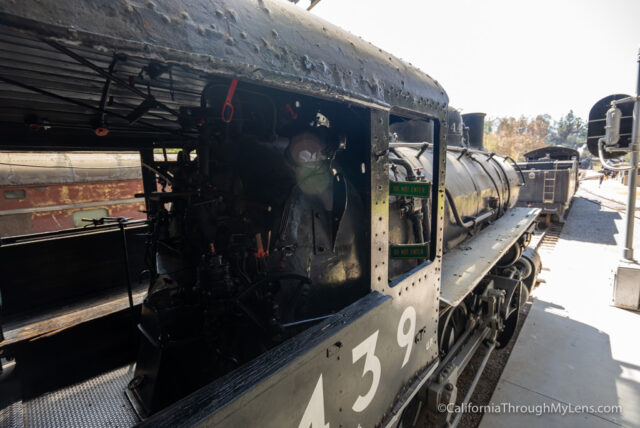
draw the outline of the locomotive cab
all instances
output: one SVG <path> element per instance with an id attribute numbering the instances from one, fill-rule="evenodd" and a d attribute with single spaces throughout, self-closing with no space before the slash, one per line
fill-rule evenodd
<path id="1" fill-rule="evenodd" d="M 326 319 L 371 291 L 366 282 L 366 211 L 362 190 L 368 172 L 364 162 L 367 133 L 354 124 L 368 121 L 366 110 L 324 102 L 310 97 L 273 91 L 239 82 L 232 98 L 233 117 L 220 117 L 227 85 L 211 84 L 203 91 L 203 107 L 181 109 L 200 136 L 197 141 L 181 149 L 177 162 L 150 166 L 170 179 L 166 186 L 172 190 L 145 195 L 154 209 L 149 213 L 157 271 L 143 305 L 139 327 L 142 342 L 129 392 L 147 417 L 200 387 L 241 366 L 321 320 Z M 192 150 L 198 154 L 190 161 Z"/>
<path id="2" fill-rule="evenodd" d="M 5 330 L 0 352 L 14 361 L 12 398 L 17 410 L 37 419 L 66 418 L 67 426 L 93 420 L 106 424 L 251 426 L 408 426 L 424 402 L 431 422 L 446 425 L 453 415 L 437 412 L 437 404 L 456 402 L 456 378 L 479 349 L 488 354 L 511 337 L 528 282 L 534 282 L 539 263 L 525 252 L 537 210 L 514 208 L 522 178 L 509 160 L 481 149 L 483 115 L 463 116 L 451 111 L 445 90 L 428 75 L 351 35 L 288 4 L 271 1 L 197 1 L 186 5 L 166 0 L 131 0 L 106 7 L 97 1 L 79 10 L 74 2 L 60 1 L 54 10 L 44 12 L 36 0 L 0 5 L 0 36 L 9 48 L 0 62 L 1 128 L 5 137 L 3 148 L 42 150 L 130 149 L 140 152 L 146 219 L 144 228 L 126 231 L 125 220 L 113 225 L 115 239 L 94 258 L 101 228 L 66 231 L 62 234 L 12 238 L 0 247 L 8 255 L 29 243 L 48 250 L 37 253 L 55 260 L 47 266 L 52 277 L 82 271 L 80 278 L 53 282 L 64 290 L 73 288 L 88 307 L 39 324 L 40 310 L 32 307 L 26 324 Z M 96 280 L 124 264 L 129 296 L 97 306 Z M 0 287 L 16 288 L 24 276 L 15 270 Z M 86 255 L 81 261 L 61 256 L 63 247 Z M 135 258 L 127 256 L 133 233 L 136 238 Z M 141 295 L 131 292 L 131 281 L 144 285 Z M 80 406 L 76 401 L 98 396 L 103 398 Z"/>

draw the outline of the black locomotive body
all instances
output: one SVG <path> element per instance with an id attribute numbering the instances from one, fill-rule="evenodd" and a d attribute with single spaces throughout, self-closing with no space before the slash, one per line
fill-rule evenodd
<path id="1" fill-rule="evenodd" d="M 539 258 L 526 249 L 538 209 L 514 208 L 523 179 L 510 160 L 482 150 L 482 114 L 462 115 L 450 107 L 444 90 L 429 75 L 289 4 L 269 1 L 118 1 L 58 2 L 48 11 L 33 0 L 0 5 L 0 36 L 4 47 L 0 69 L 0 123 L 3 147 L 15 149 L 135 149 L 141 153 L 147 220 L 144 274 L 128 272 L 148 285 L 142 304 L 129 297 L 132 308 L 74 322 L 61 329 L 83 338 L 109 333 L 111 348 L 88 339 L 64 350 L 69 359 L 82 354 L 88 373 L 98 374 L 112 363 L 91 364 L 109 358 L 132 365 L 124 392 L 132 407 L 114 400 L 115 409 L 84 408 L 76 411 L 101 423 L 112 422 L 113 413 L 129 413 L 143 425 L 288 426 L 411 426 L 422 412 L 434 426 L 452 422 L 453 416 L 438 406 L 456 401 L 456 379 L 477 350 L 488 356 L 495 347 L 504 346 L 514 332 L 519 307 L 539 270 Z M 16 361 L 15 378 L 29 391 L 47 377 L 50 391 L 63 389 L 65 383 L 20 367 L 32 367 L 41 337 L 54 349 L 60 328 L 34 335 L 6 327 L 0 353 Z M 47 246 L 92 245 L 86 231 L 69 232 L 61 239 L 47 237 Z M 84 300 L 92 301 L 92 279 L 87 272 Z M 168 148 L 179 151 L 175 159 L 156 157 Z M 32 394 L 13 398 L 29 402 L 48 399 Z M 8 277 L 1 288 L 15 287 L 18 278 Z M 107 248 L 104 257 L 119 258 L 117 248 Z M 21 237 L 2 250 L 10 253 Z M 73 263 L 59 269 L 74 271 Z M 36 418 L 51 417 L 43 410 Z"/>
<path id="2" fill-rule="evenodd" d="M 525 153 L 525 161 L 518 164 L 526 179 L 518 200 L 518 206 L 542 208 L 542 214 L 554 219 L 558 222 L 564 222 L 566 213 L 579 186 L 579 171 L 580 159 L 579 154 L 576 150 L 560 146 L 547 146 Z"/>

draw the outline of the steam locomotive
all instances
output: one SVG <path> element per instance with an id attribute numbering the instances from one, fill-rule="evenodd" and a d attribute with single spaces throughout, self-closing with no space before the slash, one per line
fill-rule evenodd
<path id="1" fill-rule="evenodd" d="M 33 0 L 0 5 L 0 37 L 5 47 L 0 64 L 0 122 L 4 149 L 139 150 L 147 217 L 144 277 L 148 287 L 142 304 L 132 299 L 127 322 L 117 324 L 114 312 L 65 327 L 84 339 L 65 347 L 65 358 L 81 355 L 108 361 L 92 367 L 92 358 L 82 360 L 89 374 L 79 382 L 81 393 L 70 394 L 64 380 L 49 377 L 47 392 L 13 397 L 38 421 L 64 412 L 65 424 L 124 421 L 145 426 L 205 425 L 226 426 L 414 426 L 421 416 L 434 425 L 455 424 L 459 419 L 441 406 L 458 401 L 456 381 L 474 354 L 483 353 L 483 367 L 494 348 L 504 346 L 513 335 L 519 310 L 541 266 L 536 253 L 527 247 L 539 209 L 514 207 L 524 179 L 511 160 L 482 149 L 483 114 L 462 115 L 449 105 L 444 89 L 426 74 L 355 37 L 286 3 L 267 1 L 195 1 L 185 4 L 162 0 L 92 1 L 79 10 L 75 2 L 60 1 L 50 10 Z M 13 340 L 0 351 L 15 362 L 17 382 L 41 382 L 19 371 L 24 360 L 33 362 L 38 340 Z M 126 385 L 113 396 L 95 376 L 126 379 Z M 112 397 L 92 406 L 72 406 L 69 401 L 86 399 L 90 392 Z M 79 233 L 64 237 L 62 245 L 93 245 Z M 154 150 L 180 149 L 176 159 L 154 157 Z M 62 346 L 58 330 L 42 335 L 50 346 Z M 105 334 L 110 336 L 109 346 L 87 339 Z M 131 370 L 104 369 L 126 363 Z M 0 287 L 12 288 L 12 277 Z"/>

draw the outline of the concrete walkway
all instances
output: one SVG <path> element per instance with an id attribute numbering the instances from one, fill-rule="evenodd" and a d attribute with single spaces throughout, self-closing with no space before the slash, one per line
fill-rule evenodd
<path id="1" fill-rule="evenodd" d="M 486 412 L 481 423 L 481 428 L 502 427 L 640 427 L 640 313 L 611 307 L 611 272 L 622 252 L 618 244 L 624 235 L 624 214 L 601 206 L 588 193 L 582 192 L 583 197 L 576 198 L 555 250 L 543 256 L 544 276 L 547 282 L 534 291 L 535 300 L 492 398 L 493 412 Z M 640 257 L 640 221 L 636 221 L 636 256 Z M 594 406 L 578 413 L 568 413 L 579 409 L 572 408 L 564 415 L 558 414 L 569 406 Z M 621 410 L 598 408 L 607 405 L 621 406 Z M 517 412 L 516 406 L 526 406 L 527 413 Z"/>

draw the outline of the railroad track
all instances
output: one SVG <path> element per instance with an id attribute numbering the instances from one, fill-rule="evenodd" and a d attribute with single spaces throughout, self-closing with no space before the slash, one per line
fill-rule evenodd
<path id="1" fill-rule="evenodd" d="M 554 249 L 559 239 L 564 223 L 552 223 L 550 227 L 543 231 L 543 235 L 535 247 L 538 252 L 542 255 L 542 253 L 551 253 Z"/>
<path id="2" fill-rule="evenodd" d="M 536 231 L 533 236 L 529 245 L 531 247 L 537 250 L 542 256 L 542 253 L 549 253 L 553 251 L 558 241 L 563 228 L 564 223 L 551 223 L 550 226 L 540 231 Z M 566 213 L 570 212 L 571 205 Z"/>
<path id="3" fill-rule="evenodd" d="M 601 196 L 582 187 L 578 191 L 578 193 L 583 192 L 589 195 L 582 195 L 584 198 L 586 200 L 593 203 L 597 203 L 601 206 L 623 213 L 626 213 L 626 205 L 615 200 Z M 640 219 L 640 215 L 637 213 L 640 209 L 638 206 L 635 211 L 634 216 L 636 219 Z M 590 199 L 584 196 L 589 196 L 594 198 L 597 200 Z M 578 196 L 578 194 L 575 195 Z"/>

